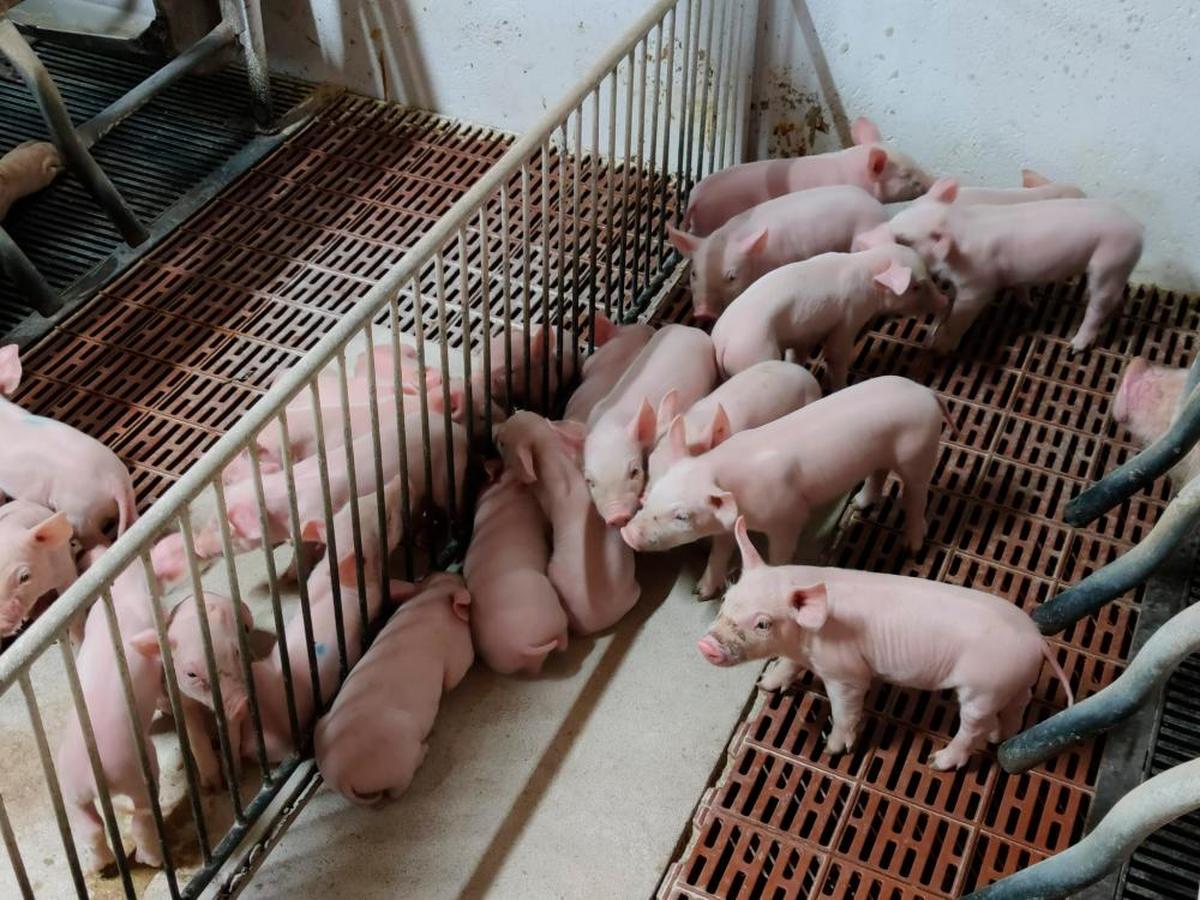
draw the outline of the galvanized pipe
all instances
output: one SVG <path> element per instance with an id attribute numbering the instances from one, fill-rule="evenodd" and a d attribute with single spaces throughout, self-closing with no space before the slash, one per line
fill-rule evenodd
<path id="1" fill-rule="evenodd" d="M 41 315 L 47 318 L 52 317 L 62 306 L 62 300 L 4 228 L 0 224 L 0 266 L 10 277 L 26 302 Z"/>
<path id="2" fill-rule="evenodd" d="M 0 830 L 14 875 L 24 900 L 33 900 L 33 893 L 19 848 L 7 813 L 7 809 L 2 796 L 0 796 Z"/>
<path id="3" fill-rule="evenodd" d="M 260 0 L 221 0 L 222 16 L 224 22 L 235 26 L 243 53 L 252 99 L 252 113 L 256 122 L 261 126 L 266 126 L 273 118 L 269 76 L 266 57 L 265 36 L 262 21 Z"/>
<path id="4" fill-rule="evenodd" d="M 1180 542 L 1187 538 L 1200 523 L 1200 477 L 1187 484 L 1169 504 L 1145 538 L 1121 557 L 1045 603 L 1033 612 L 1032 618 L 1044 634 L 1055 634 L 1146 580 Z"/>
<path id="5" fill-rule="evenodd" d="M 1150 834 L 1174 820 L 1200 807 L 1200 758 L 1176 766 L 1147 780 L 1118 801 L 1094 829 L 1078 843 L 1054 856 L 969 895 L 969 900 L 1029 900 L 1033 898 L 1062 898 L 1098 881 L 1121 864 Z"/>
<path id="6" fill-rule="evenodd" d="M 72 123 L 57 86 L 40 60 L 10 20 L 0 16 L 0 50 L 21 75 L 38 103 L 53 141 L 64 161 L 80 180 L 104 210 L 126 242 L 134 247 L 148 239 L 149 232 L 138 220 L 123 198 L 83 144 Z"/>
<path id="7" fill-rule="evenodd" d="M 1022 772 L 1052 757 L 1071 744 L 1094 736 L 1112 727 L 1144 706 L 1182 661 L 1200 648 L 1200 604 L 1185 609 L 1173 617 L 1152 635 L 1121 675 L 1107 687 L 1003 743 L 999 749 L 1000 764 L 1009 772 Z"/>

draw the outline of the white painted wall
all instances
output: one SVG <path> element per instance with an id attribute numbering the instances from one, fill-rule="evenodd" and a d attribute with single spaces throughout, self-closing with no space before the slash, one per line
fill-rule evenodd
<path id="1" fill-rule="evenodd" d="M 1200 95 L 1200 3 L 1189 0 L 1086 0 L 1008 0 L 1003 4 L 965 3 L 953 0 L 759 0 L 761 24 L 755 122 L 759 152 L 834 148 L 839 118 L 866 114 L 878 121 L 885 135 L 933 170 L 979 184 L 1014 185 L 1024 165 L 1079 184 L 1089 193 L 1115 198 L 1147 223 L 1147 248 L 1136 278 L 1179 289 L 1200 290 L 1200 126 L 1190 107 Z M 648 0 L 336 0 L 274 0 L 265 4 L 272 64 L 303 75 L 510 130 L 519 130 L 531 124 L 646 7 Z"/>

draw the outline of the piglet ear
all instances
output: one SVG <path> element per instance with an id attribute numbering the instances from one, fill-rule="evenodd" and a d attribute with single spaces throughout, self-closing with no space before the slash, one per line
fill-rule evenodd
<path id="1" fill-rule="evenodd" d="M 337 567 L 339 583 L 344 586 L 351 587 L 357 587 L 357 567 L 356 562 L 357 558 L 352 550 L 339 558 Z M 364 561 L 364 570 L 371 564 Z"/>
<path id="2" fill-rule="evenodd" d="M 638 412 L 629 424 L 629 438 L 643 448 L 648 448 L 652 446 L 657 436 L 656 426 L 657 422 L 656 413 L 646 398 L 643 398 Z"/>
<path id="3" fill-rule="evenodd" d="M 744 516 L 738 516 L 734 527 L 735 535 L 742 559 L 742 569 L 746 571 L 760 567 L 764 565 L 763 561 L 757 550 L 750 539 Z"/>
<path id="4" fill-rule="evenodd" d="M 324 521 L 314 519 L 306 522 L 302 525 L 301 532 L 301 538 L 303 542 L 323 544 L 326 544 L 326 530 Z"/>
<path id="5" fill-rule="evenodd" d="M 956 178 L 944 177 L 936 180 L 925 196 L 929 199 L 946 204 L 953 203 L 957 197 L 960 184 Z"/>
<path id="6" fill-rule="evenodd" d="M 616 332 L 617 326 L 608 318 L 602 313 L 597 313 L 594 318 L 594 343 L 596 347 L 602 346 L 614 337 Z"/>
<path id="7" fill-rule="evenodd" d="M 855 145 L 871 144 L 882 142 L 882 137 L 880 131 L 873 121 L 866 117 L 860 117 L 851 124 L 851 136 Z"/>
<path id="8" fill-rule="evenodd" d="M 517 476 L 521 483 L 528 485 L 536 483 L 538 479 L 534 461 L 532 444 L 525 443 L 517 448 Z"/>
<path id="9" fill-rule="evenodd" d="M 1046 186 L 1051 183 L 1049 179 L 1034 170 L 1026 168 L 1022 170 L 1022 186 L 1025 188 L 1032 188 Z"/>
<path id="10" fill-rule="evenodd" d="M 669 465 L 690 456 L 686 440 L 686 425 L 682 416 L 675 416 L 671 421 L 666 437 Z"/>
<path id="11" fill-rule="evenodd" d="M 451 598 L 452 610 L 455 615 L 464 622 L 469 622 L 470 618 L 470 612 L 471 596 L 468 590 L 464 587 L 454 591 Z"/>
<path id="12" fill-rule="evenodd" d="M 733 530 L 739 515 L 737 503 L 731 492 L 719 490 L 709 495 L 708 499 L 709 505 L 717 519 L 726 530 Z"/>
<path id="13" fill-rule="evenodd" d="M 586 428 L 582 423 L 566 420 L 549 422 L 558 436 L 564 447 L 571 456 L 577 457 L 582 451 L 586 436 Z"/>
<path id="14" fill-rule="evenodd" d="M 690 257 L 694 255 L 701 243 L 701 239 L 687 232 L 668 225 L 667 229 L 669 242 L 679 253 L 685 257 Z"/>
<path id="15" fill-rule="evenodd" d="M 829 615 L 827 587 L 824 583 L 818 583 L 807 587 L 791 589 L 789 601 L 794 621 L 801 627 L 812 630 L 818 630 L 825 624 Z"/>
<path id="16" fill-rule="evenodd" d="M 725 441 L 733 433 L 729 417 L 722 404 L 718 403 L 714 412 L 707 436 L 707 449 L 712 449 Z"/>
<path id="17" fill-rule="evenodd" d="M 22 369 L 19 356 L 19 349 L 17 345 L 11 344 L 0 348 L 0 395 L 10 395 L 18 388 L 22 375 Z"/>
<path id="18" fill-rule="evenodd" d="M 867 161 L 867 175 L 874 180 L 878 180 L 882 175 L 886 168 L 888 160 L 888 153 L 882 148 L 873 146 L 869 151 Z"/>
<path id="19" fill-rule="evenodd" d="M 874 275 L 875 282 L 890 289 L 896 296 L 902 296 L 908 289 L 911 283 L 912 270 L 908 267 L 897 264 L 893 259 L 884 271 Z"/>
<path id="20" fill-rule="evenodd" d="M 1127 422 L 1132 410 L 1132 392 L 1136 390 L 1136 384 L 1150 368 L 1146 358 L 1139 356 L 1133 358 L 1127 365 L 1116 395 L 1113 410 L 1114 419 L 1119 423 Z"/>
<path id="21" fill-rule="evenodd" d="M 253 614 L 246 604 L 243 602 L 239 604 L 239 617 L 243 625 L 247 631 L 253 630 L 254 622 Z"/>
<path id="22" fill-rule="evenodd" d="M 743 245 L 744 253 L 748 256 L 755 256 L 761 254 L 765 248 L 769 233 L 767 228 L 763 227 L 754 232 L 743 241 Z"/>
<path id="23" fill-rule="evenodd" d="M 42 522 L 30 529 L 30 537 L 35 543 L 50 548 L 64 545 L 71 540 L 73 533 L 72 527 L 64 512 L 57 512 Z"/>
<path id="24" fill-rule="evenodd" d="M 675 388 L 671 388 L 661 399 L 658 407 L 657 414 L 656 425 L 661 424 L 665 425 L 672 422 L 680 412 L 679 407 L 679 391 Z"/>
<path id="25" fill-rule="evenodd" d="M 153 629 L 148 629 L 131 636 L 128 641 L 130 646 L 142 656 L 148 659 L 158 659 L 161 655 L 156 633 Z"/>

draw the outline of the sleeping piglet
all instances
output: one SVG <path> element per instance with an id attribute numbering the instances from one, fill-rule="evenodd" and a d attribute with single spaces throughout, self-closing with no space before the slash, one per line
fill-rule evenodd
<path id="1" fill-rule="evenodd" d="M 655 328 L 643 322 L 616 327 L 610 339 L 585 360 L 581 367 L 581 381 L 568 400 L 563 415 L 563 419 L 586 423 L 592 411 L 609 393 L 636 357 L 655 334 Z"/>
<path id="2" fill-rule="evenodd" d="M 434 724 L 442 694 L 458 685 L 474 661 L 469 621 L 471 598 L 460 576 L 437 572 L 416 585 L 415 592 L 389 620 L 364 657 L 353 669 L 329 712 L 318 722 L 315 734 L 315 758 L 324 780 L 355 804 L 370 806 L 403 795 L 429 749 L 426 740 Z"/>
<path id="3" fill-rule="evenodd" d="M 15 500 L 0 506 L 0 636 L 7 637 L 19 631 L 41 597 L 51 591 L 63 592 L 76 580 L 77 571 L 71 548 L 72 529 L 64 513 L 54 513 L 39 504 Z"/>
<path id="4" fill-rule="evenodd" d="M 932 756 L 930 763 L 938 770 L 961 768 L 985 740 L 996 743 L 1018 732 L 1043 662 L 1048 662 L 1072 702 L 1070 685 L 1056 659 L 1031 619 L 1013 604 L 986 593 L 920 578 L 811 566 L 766 566 L 749 539 L 744 519 L 737 520 L 735 531 L 742 557 L 743 575 L 727 592 L 715 622 L 697 646 L 704 657 L 714 665 L 725 666 L 778 656 L 779 664 L 759 681 L 762 690 L 786 689 L 806 667 L 823 681 L 831 706 L 831 731 L 826 746 L 835 754 L 853 747 L 867 691 L 874 677 L 895 685 L 933 691 L 955 689 L 960 703 L 960 727 L 949 745 Z"/>
<path id="5" fill-rule="evenodd" d="M 547 540 L 548 522 L 536 498 L 511 470 L 481 492 L 477 505 L 473 530 L 462 569 L 472 598 L 471 631 L 479 655 L 491 669 L 505 675 L 519 672 L 536 675 L 551 652 L 566 649 L 568 621 L 556 589 L 547 576 L 550 553 Z"/>
<path id="6" fill-rule="evenodd" d="M 792 158 L 757 161 L 733 166 L 707 176 L 691 192 L 683 223 L 684 228 L 701 237 L 711 234 L 736 215 L 784 194 L 832 185 L 852 185 L 867 191 L 883 204 L 913 199 L 929 188 L 932 180 L 911 158 L 882 144 L 882 136 L 874 123 L 864 117 L 856 120 L 850 128 L 854 146 L 843 150 Z"/>
<path id="7" fill-rule="evenodd" d="M 1134 357 L 1127 366 L 1113 403 L 1113 417 L 1116 422 L 1125 426 L 1143 448 L 1162 437 L 1178 415 L 1185 399 L 1184 392 L 1188 374 L 1188 370 L 1152 365 L 1143 357 Z M 1173 491 L 1177 492 L 1200 472 L 1200 447 L 1194 447 L 1169 473 Z"/>
<path id="8" fill-rule="evenodd" d="M 766 359 L 783 359 L 787 351 L 794 351 L 796 360 L 806 359 L 816 348 L 822 347 L 831 387 L 837 391 L 846 385 L 854 344 L 861 329 L 877 316 L 947 315 L 951 304 L 933 283 L 922 259 L 910 248 L 890 243 L 856 253 L 827 253 L 779 268 L 763 276 L 731 304 L 715 325 L 712 333 L 719 369 L 728 377 Z"/>

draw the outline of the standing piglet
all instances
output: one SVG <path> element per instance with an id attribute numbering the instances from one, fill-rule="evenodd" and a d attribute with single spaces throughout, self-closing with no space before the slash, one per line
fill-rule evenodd
<path id="1" fill-rule="evenodd" d="M 1143 244 L 1143 227 L 1112 202 L 1095 199 L 1066 199 L 1004 205 L 957 203 L 958 182 L 941 178 L 924 198 L 896 216 L 889 225 L 896 242 L 915 248 L 935 276 L 952 282 L 955 293 L 951 313 L 938 330 L 932 347 L 941 352 L 952 351 L 995 294 L 1002 288 L 1059 281 L 1086 273 L 1088 298 L 1085 316 L 1070 344 L 1072 353 L 1092 347 L 1104 323 L 1120 309 L 1128 277 L 1139 260 Z"/>
<path id="2" fill-rule="evenodd" d="M 613 625 L 635 605 L 641 592 L 634 573 L 634 556 L 617 531 L 602 521 L 591 501 L 576 460 L 583 434 L 575 423 L 551 423 L 534 413 L 520 412 L 496 430 L 495 439 L 506 466 L 524 484 L 528 485 L 551 524 L 553 549 L 546 573 L 562 600 L 572 631 L 587 635 Z"/>
<path id="3" fill-rule="evenodd" d="M 64 513 L 54 513 L 42 506 L 19 499 L 0 505 L 0 636 L 8 637 L 20 630 L 40 598 L 51 591 L 63 592 L 76 580 L 77 571 L 71 548 L 72 529 Z"/>
<path id="4" fill-rule="evenodd" d="M 318 722 L 315 734 L 315 758 L 324 780 L 356 805 L 371 806 L 403 795 L 429 749 L 426 742 L 437 715 L 442 694 L 456 687 L 474 662 L 469 622 L 471 597 L 459 576 L 437 572 L 417 586 L 415 595 L 393 615 L 349 677 L 329 712 Z"/>
<path id="5" fill-rule="evenodd" d="M 122 533 L 137 519 L 136 500 L 128 471 L 115 454 L 95 439 L 63 423 L 31 414 L 0 396 L 0 432 L 5 437 L 0 444 L 0 492 L 65 513 L 82 548 L 87 550 L 105 542 L 104 528 L 114 517 L 118 522 L 118 534 Z M 8 394 L 19 384 L 21 373 L 18 349 L 14 344 L 0 348 L 0 384 Z"/>
<path id="6" fill-rule="evenodd" d="M 949 745 L 932 756 L 931 765 L 938 770 L 960 769 L 985 741 L 998 742 L 1017 733 L 1044 661 L 1049 664 L 1071 698 L 1071 686 L 1032 620 L 1016 606 L 990 594 L 926 579 L 831 568 L 765 565 L 749 539 L 744 519 L 738 519 L 735 531 L 742 558 L 743 576 L 726 594 L 716 621 L 699 643 L 701 654 L 714 665 L 727 666 L 780 656 L 777 666 L 759 682 L 764 690 L 786 689 L 804 669 L 811 669 L 823 682 L 831 704 L 831 731 L 826 744 L 832 754 L 853 748 L 867 690 L 874 678 L 905 687 L 934 691 L 955 689 L 960 703 L 960 728 Z"/>
<path id="7" fill-rule="evenodd" d="M 547 575 L 550 556 L 547 540 L 548 522 L 535 496 L 510 470 L 482 492 L 477 504 L 473 532 L 466 552 L 463 571 L 472 599 L 471 630 L 478 654 L 490 668 L 504 675 L 519 672 L 537 674 L 551 651 L 566 649 L 568 622 L 558 594 Z"/>
<path id="8" fill-rule="evenodd" d="M 831 387 L 837 391 L 846 385 L 855 340 L 863 327 L 878 315 L 900 316 L 948 313 L 951 304 L 932 282 L 921 258 L 911 248 L 887 244 L 857 253 L 829 253 L 782 267 L 760 278 L 724 312 L 712 331 L 719 369 L 727 376 L 737 374 L 764 360 L 782 359 L 791 350 L 798 360 L 807 358 L 816 348 L 822 347 Z"/>
<path id="9" fill-rule="evenodd" d="M 736 434 L 706 454 L 675 460 L 645 496 L 642 510 L 621 531 L 626 542 L 638 551 L 664 551 L 711 535 L 714 539 L 708 565 L 698 589 L 702 597 L 714 596 L 724 582 L 732 549 L 732 530 L 737 517 L 744 515 L 750 528 L 767 533 L 772 563 L 790 563 L 800 534 L 812 512 L 866 480 L 854 503 L 862 509 L 878 500 L 888 471 L 895 471 L 904 484 L 905 540 L 914 553 L 924 540 L 927 492 L 936 462 L 944 410 L 935 392 L 899 376 L 885 376 L 862 382 L 761 427 Z"/>
<path id="10" fill-rule="evenodd" d="M 860 118 L 852 124 L 851 133 L 855 146 L 844 150 L 792 158 L 760 161 L 740 164 L 709 175 L 692 190 L 682 226 L 701 238 L 711 234 L 735 216 L 753 207 L 785 194 L 826 186 L 852 185 L 866 191 L 883 203 L 913 199 L 929 188 L 932 180 L 909 156 L 883 146 L 880 131 L 870 119 Z"/>
<path id="11" fill-rule="evenodd" d="M 613 388 L 641 351 L 655 334 L 654 328 L 644 322 L 616 327 L 612 337 L 585 360 L 581 368 L 581 382 L 568 400 L 563 416 L 565 420 L 586 423 L 592 411 Z"/>
<path id="12" fill-rule="evenodd" d="M 678 404 L 685 409 L 711 390 L 718 378 L 711 338 L 699 329 L 680 325 L 666 325 L 648 342 L 606 397 L 594 408 L 588 420 L 583 455 L 585 481 L 597 508 L 607 525 L 622 525 L 636 512 L 645 481 L 646 455 L 653 446 L 658 435 L 656 408 L 670 390 L 675 389 Z"/>
<path id="13" fill-rule="evenodd" d="M 766 424 L 820 399 L 821 389 L 815 377 L 802 366 L 780 360 L 757 363 L 739 373 L 693 404 L 682 414 L 683 444 L 687 455 L 698 455 L 712 449 L 731 435 Z M 678 447 L 672 448 L 669 441 L 660 439 L 648 460 L 648 481 L 651 485 L 664 474 L 670 461 L 679 456 Z M 664 414 L 659 417 L 660 429 L 668 430 L 677 413 L 675 392 L 668 392 L 662 403 Z"/>
<path id="14" fill-rule="evenodd" d="M 1158 440 L 1166 432 L 1177 417 L 1186 398 L 1184 394 L 1188 374 L 1187 370 L 1151 365 L 1143 357 L 1134 357 L 1127 366 L 1114 400 L 1113 417 L 1116 422 L 1125 426 L 1141 446 L 1146 447 Z M 1200 447 L 1194 447 L 1169 473 L 1173 491 L 1177 492 L 1200 472 Z"/>
<path id="15" fill-rule="evenodd" d="M 761 204 L 733 218 L 709 236 L 703 238 L 669 228 L 670 242 L 682 255 L 691 259 L 690 282 L 695 317 L 702 320 L 715 318 L 761 275 L 786 264 L 804 260 L 822 253 L 849 250 L 857 235 L 873 230 L 888 220 L 885 209 L 877 200 L 857 186 L 819 187 L 786 195 Z"/>

